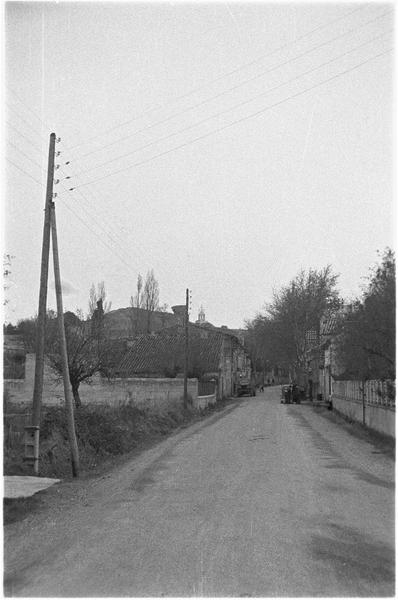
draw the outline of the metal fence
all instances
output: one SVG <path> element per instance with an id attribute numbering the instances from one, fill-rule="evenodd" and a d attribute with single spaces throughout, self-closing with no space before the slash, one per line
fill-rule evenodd
<path id="1" fill-rule="evenodd" d="M 333 396 L 340 399 L 345 400 L 361 402 L 364 400 L 367 405 L 382 406 L 395 409 L 395 382 L 392 380 L 369 380 L 364 382 L 358 381 L 333 381 Z"/>

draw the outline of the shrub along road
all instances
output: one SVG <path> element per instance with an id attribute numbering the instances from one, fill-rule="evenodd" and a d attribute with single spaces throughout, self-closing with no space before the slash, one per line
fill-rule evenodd
<path id="1" fill-rule="evenodd" d="M 281 405 L 278 388 L 270 388 L 256 397 L 242 399 L 223 411 L 172 435 L 166 440 L 100 478 L 55 486 L 47 493 L 47 508 L 5 528 L 6 595 L 22 596 L 394 596 L 394 462 L 392 457 L 366 439 L 360 439 L 307 405 Z"/>

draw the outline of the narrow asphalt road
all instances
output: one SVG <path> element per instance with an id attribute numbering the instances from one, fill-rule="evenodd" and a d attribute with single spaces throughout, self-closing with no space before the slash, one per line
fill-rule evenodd
<path id="1" fill-rule="evenodd" d="M 278 388 L 269 388 L 255 398 L 242 399 L 230 408 L 178 433 L 103 477 L 82 484 L 79 494 L 72 503 L 62 502 L 62 485 L 53 490 L 54 506 L 5 528 L 5 552 L 6 596 L 131 596 L 283 596 L 394 596 L 394 461 L 369 442 L 357 438 L 307 405 L 281 405 Z"/>

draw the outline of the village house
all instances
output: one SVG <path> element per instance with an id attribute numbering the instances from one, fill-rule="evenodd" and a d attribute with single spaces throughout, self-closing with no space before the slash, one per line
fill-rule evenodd
<path id="1" fill-rule="evenodd" d="M 199 382 L 199 389 L 208 391 L 208 383 L 214 381 L 217 385 L 217 398 L 236 395 L 237 384 L 241 374 L 250 375 L 251 369 L 251 360 L 244 347 L 236 336 L 228 332 L 189 323 L 188 328 L 188 376 L 197 378 Z M 119 378 L 148 377 L 181 377 L 184 371 L 185 349 L 185 328 L 180 324 L 149 335 L 142 335 L 131 341 L 129 348 L 113 375 Z"/>

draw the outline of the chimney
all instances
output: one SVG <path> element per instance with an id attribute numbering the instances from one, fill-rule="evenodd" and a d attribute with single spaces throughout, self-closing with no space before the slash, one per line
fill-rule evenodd
<path id="1" fill-rule="evenodd" d="M 185 320 L 186 309 L 186 305 L 176 305 L 171 307 L 179 325 L 183 325 Z"/>

